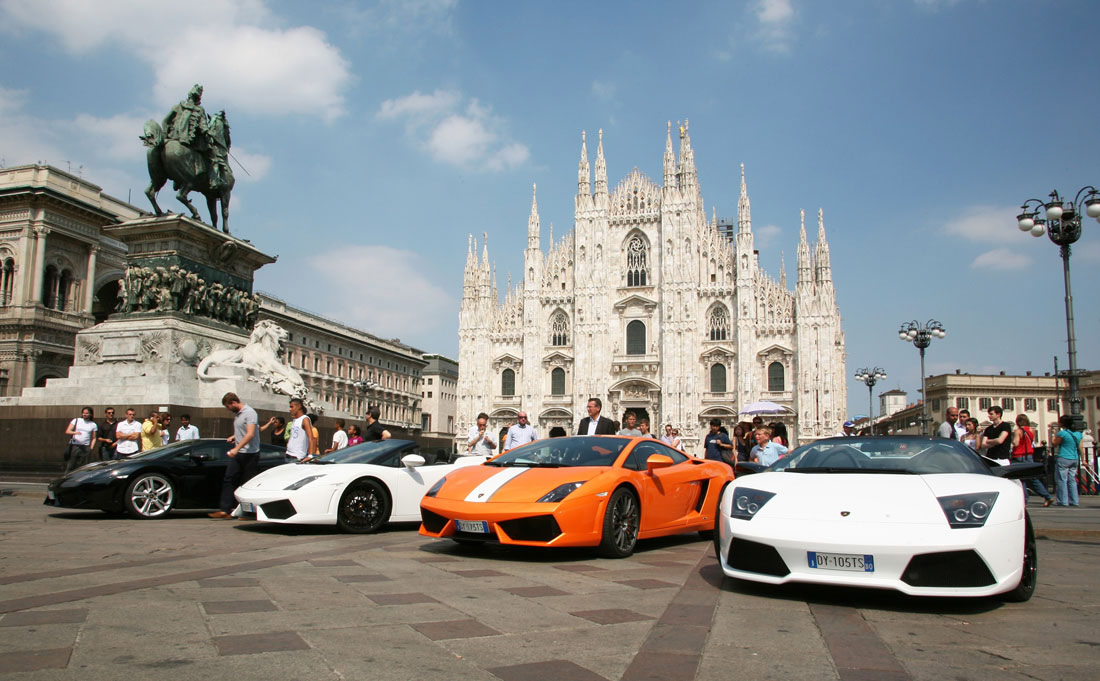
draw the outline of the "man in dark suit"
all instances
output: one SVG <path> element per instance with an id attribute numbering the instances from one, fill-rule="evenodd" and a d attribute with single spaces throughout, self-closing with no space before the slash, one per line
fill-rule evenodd
<path id="1" fill-rule="evenodd" d="M 615 424 L 609 419 L 603 418 L 600 415 L 602 408 L 602 403 L 600 399 L 594 397 L 589 400 L 587 404 L 587 409 L 589 416 L 581 420 L 577 432 L 578 435 L 614 435 L 616 432 Z"/>

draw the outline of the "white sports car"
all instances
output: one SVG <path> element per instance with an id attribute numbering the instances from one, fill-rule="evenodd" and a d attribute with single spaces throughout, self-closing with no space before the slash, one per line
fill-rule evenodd
<path id="1" fill-rule="evenodd" d="M 387 522 L 421 521 L 419 505 L 424 493 L 444 476 L 457 468 L 484 463 L 485 457 L 460 457 L 453 465 L 421 450 L 414 441 L 389 439 L 355 445 L 304 463 L 288 463 L 257 475 L 235 491 L 238 506 L 233 515 L 269 522 L 292 524 L 336 525 L 343 531 L 354 533 L 374 532 Z"/>
<path id="2" fill-rule="evenodd" d="M 805 446 L 765 468 L 739 463 L 736 480 L 725 488 L 716 517 L 715 550 L 724 573 L 731 578 L 774 584 L 796 582 L 890 589 L 913 595 L 946 596 L 985 596 L 1004 594 L 1008 600 L 1027 601 L 1035 591 L 1037 575 L 1035 540 L 1019 478 L 1035 474 L 1040 464 L 993 467 L 959 442 L 934 437 L 834 437 Z"/>

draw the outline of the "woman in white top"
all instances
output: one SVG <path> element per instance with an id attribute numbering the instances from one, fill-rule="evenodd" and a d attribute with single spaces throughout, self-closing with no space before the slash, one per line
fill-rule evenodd
<path id="1" fill-rule="evenodd" d="M 965 431 L 960 438 L 962 442 L 974 451 L 978 451 L 980 445 L 981 435 L 978 431 L 978 421 L 973 418 L 969 418 L 964 422 Z"/>
<path id="2" fill-rule="evenodd" d="M 65 474 L 88 463 L 89 458 L 90 446 L 99 427 L 94 421 L 94 410 L 90 407 L 84 407 L 81 413 L 81 417 L 71 420 L 65 432 L 70 438 L 68 457 L 66 463 Z"/>

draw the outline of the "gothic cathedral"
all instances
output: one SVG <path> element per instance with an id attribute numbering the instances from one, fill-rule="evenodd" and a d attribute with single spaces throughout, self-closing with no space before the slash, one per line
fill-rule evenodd
<path id="1" fill-rule="evenodd" d="M 479 263 L 472 234 L 469 240 L 459 324 L 458 434 L 463 450 L 466 432 L 480 411 L 488 412 L 493 432 L 514 422 L 517 411 L 525 410 L 544 438 L 555 425 L 573 434 L 591 396 L 603 400 L 603 415 L 619 421 L 628 409 L 648 418 L 659 436 L 669 422 L 679 429 L 686 451 L 697 454 L 711 418 L 718 417 L 731 431 L 743 406 L 763 399 L 783 405 L 789 413 L 764 419 L 784 421 L 795 444 L 837 434 L 846 410 L 844 337 L 833 285 L 822 212 L 818 213 L 817 242 L 811 249 L 806 237 L 804 213 L 797 252 L 797 283 L 791 293 L 782 266 L 778 281 L 761 269 L 753 240 L 750 205 L 742 164 L 736 233 L 706 218 L 688 128 L 681 127 L 678 161 L 668 125 L 662 187 L 634 169 L 609 193 L 601 130 L 592 191 L 585 135 L 582 139 L 573 231 L 555 241 L 551 230 L 549 253 L 542 252 L 537 199 L 533 199 L 522 283 L 500 301 L 485 242 Z"/>

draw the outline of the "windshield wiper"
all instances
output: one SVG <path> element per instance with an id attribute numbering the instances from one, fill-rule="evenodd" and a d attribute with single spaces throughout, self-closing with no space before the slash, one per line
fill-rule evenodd
<path id="1" fill-rule="evenodd" d="M 502 467 L 507 465 L 497 461 L 487 461 L 482 464 L 482 465 L 498 467 Z"/>
<path id="2" fill-rule="evenodd" d="M 795 467 L 784 469 L 784 472 L 807 473 L 822 473 L 831 474 L 835 473 L 850 474 L 893 474 L 914 475 L 918 473 L 905 469 L 864 469 L 844 467 Z"/>
<path id="3" fill-rule="evenodd" d="M 303 463 L 312 464 L 333 464 L 337 462 L 315 457 L 307 460 Z"/>

